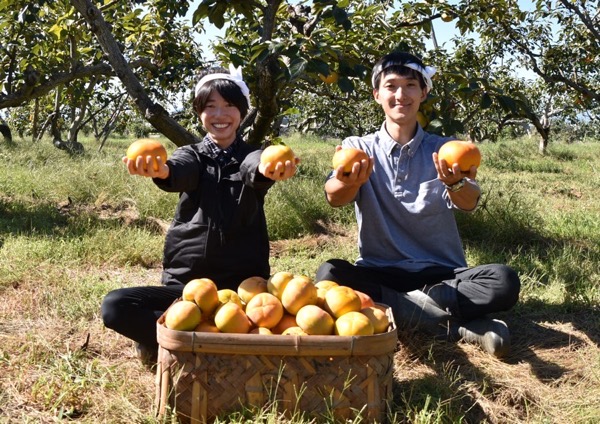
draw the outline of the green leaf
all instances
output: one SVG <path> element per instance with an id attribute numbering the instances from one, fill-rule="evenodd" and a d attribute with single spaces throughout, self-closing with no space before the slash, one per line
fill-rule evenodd
<path id="1" fill-rule="evenodd" d="M 517 107 L 515 101 L 511 97 L 505 96 L 498 96 L 497 99 L 501 107 L 506 111 L 515 112 L 517 111 Z"/>
<path id="2" fill-rule="evenodd" d="M 340 77 L 338 81 L 338 86 L 342 92 L 347 93 L 353 92 L 354 90 L 354 86 L 351 80 L 346 77 Z"/>
<path id="3" fill-rule="evenodd" d="M 292 79 L 294 79 L 303 74 L 306 72 L 307 65 L 307 61 L 305 59 L 301 58 L 294 58 L 290 63 L 290 64 L 288 68 Z"/>
<path id="4" fill-rule="evenodd" d="M 269 54 L 268 49 L 268 45 L 267 45 L 263 43 L 253 47 L 252 49 L 252 53 L 253 53 L 250 59 L 250 61 L 254 63 L 263 60 Z"/>
<path id="5" fill-rule="evenodd" d="M 283 117 L 284 116 L 297 115 L 301 113 L 300 109 L 299 109 L 295 107 L 291 107 L 282 112 Z"/>
<path id="6" fill-rule="evenodd" d="M 325 75 L 329 75 L 330 71 L 329 65 L 325 62 L 319 59 L 315 59 L 313 58 L 308 62 L 307 66 L 307 70 L 308 72 L 312 72 L 319 73 Z"/>
<path id="7" fill-rule="evenodd" d="M 491 97 L 488 92 L 485 92 L 482 97 L 480 104 L 480 107 L 483 109 L 487 109 L 491 107 L 493 102 Z"/>
<path id="8" fill-rule="evenodd" d="M 341 8 L 337 7 L 334 7 L 332 12 L 335 20 L 338 25 L 342 25 L 346 22 L 348 21 L 348 16 L 345 10 Z"/>
<path id="9" fill-rule="evenodd" d="M 57 24 L 55 24 L 47 31 L 50 33 L 54 35 L 57 40 L 61 40 L 63 38 L 63 34 L 66 32 L 66 28 L 63 27 Z"/>

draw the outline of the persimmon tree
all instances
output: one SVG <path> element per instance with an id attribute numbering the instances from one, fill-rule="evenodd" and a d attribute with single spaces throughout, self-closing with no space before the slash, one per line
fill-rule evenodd
<path id="1" fill-rule="evenodd" d="M 494 2 L 470 1 L 462 1 L 449 9 L 457 18 L 456 24 L 462 33 L 476 32 L 481 35 L 481 45 L 489 51 L 501 51 L 506 61 L 517 61 L 525 68 L 536 74 L 546 85 L 545 89 L 547 93 L 567 93 L 571 99 L 572 105 L 571 109 L 577 109 L 581 113 L 598 109 L 600 104 L 600 69 L 597 64 L 600 53 L 600 10 L 597 2 L 582 0 L 537 0 L 532 2 L 532 8 L 528 11 L 521 10 L 517 2 L 504 0 Z M 544 153 L 550 137 L 542 135 L 540 141 L 539 150 Z M 551 122 L 546 122 L 541 124 L 548 130 Z M 598 121 L 598 114 L 592 114 L 591 119 Z"/>
<path id="2" fill-rule="evenodd" d="M 99 109 L 108 107 L 105 100 L 110 96 L 119 96 L 120 89 L 115 83 L 118 72 L 111 64 L 107 53 L 102 51 L 97 39 L 68 0 L 47 1 L 43 0 L 31 1 L 14 0 L 9 6 L 8 2 L 0 3 L 0 27 L 3 37 L 0 54 L 0 108 L 29 108 L 30 134 L 36 139 L 39 130 L 51 127 L 55 145 L 72 150 L 81 149 L 76 137 L 80 129 Z M 155 99 L 168 101 L 174 86 L 189 85 L 200 64 L 200 47 L 193 39 L 190 29 L 176 19 L 177 13 L 160 6 L 141 8 L 134 2 L 112 1 L 103 3 L 101 8 L 114 38 L 118 40 L 116 47 L 121 57 L 127 57 L 127 67 L 145 87 L 145 91 Z"/>
<path id="3" fill-rule="evenodd" d="M 251 144 L 276 139 L 281 121 L 288 116 L 300 128 L 339 136 L 376 129 L 382 118 L 371 100 L 370 71 L 376 59 L 397 47 L 413 52 L 440 70 L 428 102 L 423 107 L 431 132 L 464 133 L 477 140 L 493 140 L 499 131 L 520 119 L 533 123 L 547 145 L 550 130 L 535 102 L 528 98 L 527 83 L 513 77 L 510 59 L 536 71 L 551 90 L 560 87 L 579 96 L 579 102 L 597 102 L 597 72 L 582 54 L 569 66 L 551 67 L 552 54 L 567 58 L 568 41 L 593 52 L 598 48 L 595 27 L 598 17 L 591 2 L 538 0 L 530 10 L 521 10 L 516 1 L 459 0 L 451 3 L 441 0 L 390 1 L 326 0 L 296 2 L 277 0 L 201 0 L 193 11 L 192 25 L 198 31 L 206 21 L 225 30 L 224 36 L 213 43 L 218 63 L 240 65 L 251 88 L 253 110 L 242 125 Z M 168 99 L 193 87 L 193 71 L 204 64 L 191 35 L 193 31 L 178 21 L 188 10 L 188 0 L 108 1 L 100 5 L 88 0 L 70 0 L 26 2 L 18 0 L 14 12 L 0 7 L 0 19 L 24 19 L 28 25 L 2 27 L 8 38 L 19 42 L 2 46 L 0 108 L 15 107 L 43 97 L 47 117 L 67 116 L 68 124 L 91 122 L 72 113 L 105 105 L 100 101 L 87 105 L 81 103 L 86 96 L 95 101 L 98 91 L 112 96 L 125 92 L 133 105 L 152 126 L 179 146 L 198 140 L 188 124 L 166 111 Z M 462 34 L 456 49 L 450 53 L 441 48 L 426 49 L 425 41 L 430 38 L 435 24 L 453 22 Z M 42 52 L 56 51 L 58 60 L 41 63 Z M 549 42 L 547 36 L 558 27 L 564 36 Z M 478 33 L 479 43 L 472 46 L 467 36 Z M 69 110 L 55 112 L 57 104 L 69 104 Z M 65 46 L 75 46 L 75 54 Z M 61 95 L 49 96 L 54 89 Z"/>

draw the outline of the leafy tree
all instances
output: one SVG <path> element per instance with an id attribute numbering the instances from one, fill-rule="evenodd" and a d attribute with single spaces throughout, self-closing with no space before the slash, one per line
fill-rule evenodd
<path id="1" fill-rule="evenodd" d="M 553 107 L 576 118 L 584 109 L 596 120 L 598 72 L 584 52 L 597 52 L 597 7 L 586 1 L 536 1 L 530 10 L 521 10 L 516 0 L 461 0 L 450 3 L 440 0 L 385 1 L 323 0 L 293 3 L 281 0 L 202 0 L 194 11 L 192 24 L 197 28 L 206 20 L 225 30 L 225 35 L 213 45 L 218 62 L 242 65 L 252 93 L 253 110 L 242 125 L 250 143 L 276 140 L 282 120 L 287 119 L 300 129 L 338 136 L 370 131 L 378 126 L 381 118 L 371 99 L 370 71 L 375 60 L 396 47 L 411 51 L 440 68 L 435 87 L 423 109 L 423 121 L 431 132 L 468 134 L 473 140 L 493 139 L 506 128 L 532 122 L 546 146 L 550 133 L 548 109 L 540 106 L 539 99 L 558 101 L 558 96 L 540 96 L 513 73 L 516 60 L 540 74 L 543 90 L 572 93 L 573 106 Z M 93 117 L 101 117 L 107 99 L 125 91 L 143 118 L 177 145 L 195 142 L 194 128 L 198 121 L 185 110 L 173 116 L 166 111 L 174 93 L 187 93 L 192 84 L 195 69 L 201 66 L 191 28 L 179 23 L 189 6 L 188 1 L 148 0 L 141 9 L 136 1 L 110 1 L 97 8 L 90 0 L 19 2 L 13 10 L 0 7 L 0 27 L 9 40 L 17 40 L 0 47 L 2 63 L 0 109 L 26 104 L 37 98 L 32 128 L 41 131 L 37 116 L 51 116 L 61 131 L 69 130 L 71 141 L 86 123 L 100 127 Z M 427 52 L 423 41 L 432 35 L 435 21 L 454 22 L 462 34 L 452 54 L 437 47 Z M 579 53 L 571 64 L 566 64 L 568 48 L 576 44 Z M 56 51 L 42 69 L 41 52 Z M 21 19 L 29 23 L 18 28 L 1 23 Z M 107 115 L 104 128 L 119 127 Z M 479 33 L 477 44 L 465 36 Z M 178 104 L 189 104 L 189 98 L 178 97 Z M 548 37 L 553 33 L 561 34 L 559 39 Z M 60 92 L 49 99 L 50 91 Z M 44 114 L 36 109 L 44 105 Z"/>
<path id="2" fill-rule="evenodd" d="M 531 11 L 522 11 L 516 1 L 503 0 L 492 3 L 480 1 L 462 1 L 453 9 L 458 17 L 457 27 L 464 33 L 475 31 L 481 34 L 482 46 L 490 50 L 503 52 L 505 60 L 520 61 L 524 67 L 534 72 L 546 83 L 546 93 L 568 93 L 575 108 L 582 112 L 597 109 L 600 102 L 600 71 L 596 60 L 600 55 L 600 19 L 598 3 L 582 0 L 536 0 Z M 542 136 L 540 151 L 544 152 L 550 138 Z M 542 123 L 538 131 L 546 125 Z"/>
<path id="3" fill-rule="evenodd" d="M 48 122 L 57 146 L 72 149 L 80 148 L 76 135 L 95 112 L 107 107 L 106 100 L 116 93 L 114 83 L 117 72 L 109 62 L 110 52 L 103 51 L 93 33 L 68 0 L 27 2 L 16 0 L 8 8 L 8 2 L 0 3 L 0 26 L 5 42 L 0 47 L 0 109 L 23 106 L 31 108 L 31 134 L 34 138 L 40 135 L 36 133 L 47 128 L 42 122 Z M 198 44 L 193 40 L 191 29 L 176 19 L 176 14 L 159 2 L 144 9 L 136 6 L 136 2 L 108 1 L 101 8 L 114 37 L 120 41 L 114 46 L 120 57 L 127 58 L 128 70 L 143 82 L 147 91 L 153 98 L 164 101 L 168 100 L 174 86 L 189 85 L 201 61 L 196 52 L 200 51 Z M 68 131 L 67 141 L 63 143 L 61 135 Z M 146 108 L 145 112 L 151 115 L 150 108 Z M 37 109 L 50 104 L 49 108 Z"/>

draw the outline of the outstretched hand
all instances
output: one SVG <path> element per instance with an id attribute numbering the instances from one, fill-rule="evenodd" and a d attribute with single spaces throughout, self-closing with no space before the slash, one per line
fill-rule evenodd
<path id="1" fill-rule="evenodd" d="M 450 169 L 445 159 L 440 159 L 435 151 L 432 155 L 433 161 L 438 175 L 438 179 L 448 186 L 450 186 L 456 183 L 465 177 L 474 180 L 476 179 L 477 171 L 477 167 L 472 165 L 468 172 L 461 171 L 459 165 L 455 163 Z"/>
<path id="2" fill-rule="evenodd" d="M 170 170 L 167 164 L 163 162 L 162 158 L 158 156 L 153 160 L 153 156 L 138 156 L 135 160 L 129 159 L 126 155 L 122 159 L 123 163 L 125 164 L 130 175 L 136 175 L 153 178 L 166 179 L 170 174 Z M 157 163 L 157 170 L 154 169 L 154 163 Z"/>
<path id="3" fill-rule="evenodd" d="M 334 177 L 345 185 L 354 186 L 361 186 L 368 180 L 372 172 L 374 163 L 374 158 L 370 156 L 368 160 L 364 159 L 353 164 L 351 172 L 344 172 L 343 166 L 340 166 L 336 169 L 334 169 Z M 336 152 L 342 149 L 341 144 L 336 147 Z"/>
<path id="4" fill-rule="evenodd" d="M 285 163 L 281 162 L 271 163 L 273 162 L 260 163 L 258 169 L 261 174 L 270 179 L 276 181 L 280 181 L 288 179 L 295 175 L 297 169 L 297 165 L 300 163 L 300 159 L 296 157 L 294 161 L 287 160 Z"/>

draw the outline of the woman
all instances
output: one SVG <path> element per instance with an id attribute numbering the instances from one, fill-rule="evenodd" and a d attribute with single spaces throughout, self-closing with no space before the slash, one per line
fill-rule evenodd
<path id="1" fill-rule="evenodd" d="M 194 278 L 210 278 L 220 288 L 236 289 L 240 282 L 249 277 L 255 276 L 270 277 L 269 244 L 264 207 L 264 196 L 276 180 L 284 180 L 294 176 L 297 164 L 291 161 L 260 164 L 260 150 L 245 143 L 238 133 L 241 122 L 247 114 L 250 106 L 248 89 L 239 70 L 230 66 L 230 73 L 222 68 L 211 69 L 201 78 L 196 87 L 193 106 L 207 133 L 200 143 L 179 147 L 165 163 L 159 158 L 138 156 L 135 160 L 122 158 L 130 174 L 153 178 L 154 183 L 164 191 L 179 193 L 179 200 L 173 220 L 166 237 L 163 260 L 162 286 L 120 288 L 107 294 L 102 305 L 102 316 L 105 326 L 137 342 L 138 352 L 143 360 L 155 362 L 158 346 L 156 338 L 156 321 L 173 302 L 181 296 L 184 285 Z M 143 167 L 156 159 L 158 170 L 151 166 Z"/>

